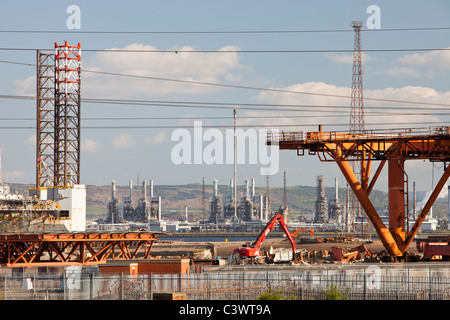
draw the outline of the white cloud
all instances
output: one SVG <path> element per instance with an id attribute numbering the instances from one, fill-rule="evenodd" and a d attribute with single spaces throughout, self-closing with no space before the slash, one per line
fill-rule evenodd
<path id="1" fill-rule="evenodd" d="M 113 146 L 117 148 L 128 148 L 133 147 L 136 143 L 135 139 L 129 134 L 120 134 L 113 139 Z"/>
<path id="2" fill-rule="evenodd" d="M 10 181 L 14 180 L 12 179 L 23 178 L 25 176 L 25 172 L 23 171 L 13 170 L 15 171 L 7 171 L 4 175 L 5 180 Z"/>
<path id="3" fill-rule="evenodd" d="M 337 97 L 332 97 L 329 95 L 349 96 L 351 92 L 351 89 L 347 87 L 339 87 L 335 85 L 322 82 L 304 82 L 306 83 L 296 84 L 282 88 L 278 88 L 284 91 L 293 91 L 293 93 L 266 91 L 261 92 L 255 99 L 259 101 L 268 101 L 268 103 L 274 103 L 281 100 L 281 104 L 306 105 L 331 105 L 329 104 L 337 105 L 337 104 L 345 106 L 349 104 L 348 100 Z M 297 94 L 299 93 L 305 93 L 303 94 Z"/>
<path id="4" fill-rule="evenodd" d="M 211 82 L 215 83 L 221 82 L 221 79 L 241 79 L 241 72 L 251 70 L 240 64 L 238 52 L 225 52 L 229 51 L 239 51 L 239 47 L 231 46 L 226 46 L 214 52 L 183 52 L 197 50 L 189 45 L 179 48 L 173 48 L 168 50 L 179 50 L 179 53 L 163 53 L 147 52 L 119 53 L 99 52 L 93 57 L 83 60 L 84 70 L 102 71 L 135 75 L 147 77 L 166 78 L 187 81 Z M 137 94 L 144 94 L 148 95 L 178 93 L 202 93 L 220 90 L 219 87 L 192 84 L 160 80 L 145 80 L 137 78 L 97 74 L 85 72 L 83 78 L 83 91 L 85 96 L 131 96 Z M 149 51 L 160 50 L 156 46 L 134 43 L 121 48 L 111 48 L 117 50 L 145 50 Z"/>
<path id="5" fill-rule="evenodd" d="M 97 142 L 91 139 L 83 139 L 81 142 L 81 151 L 84 152 L 90 152 L 92 153 L 100 151 L 101 147 L 101 145 Z"/>
<path id="6" fill-rule="evenodd" d="M 93 57 L 82 57 L 82 96 L 87 97 L 108 97 L 112 98 L 129 97 L 137 94 L 154 95 L 163 95 L 175 93 L 200 93 L 213 92 L 224 89 L 217 86 L 198 85 L 173 81 L 155 80 L 147 80 L 136 78 L 92 73 L 87 71 L 99 71 L 148 77 L 172 79 L 187 81 L 219 83 L 223 81 L 243 81 L 245 73 L 251 71 L 251 67 L 242 65 L 239 61 L 239 48 L 235 46 L 225 46 L 214 52 L 181 52 L 185 51 L 196 51 L 194 47 L 188 46 L 166 49 L 180 52 L 176 53 L 166 53 L 148 52 L 162 50 L 154 46 L 137 43 L 133 43 L 121 48 L 114 47 L 110 50 L 138 50 L 147 52 L 109 52 L 105 51 L 96 53 Z M 22 95 L 35 95 L 36 77 L 34 75 L 23 79 L 14 80 L 15 93 Z"/>
<path id="7" fill-rule="evenodd" d="M 416 78 L 422 76 L 431 79 L 437 74 L 441 74 L 450 69 L 450 51 L 446 50 L 435 50 L 430 52 L 420 53 L 408 54 L 396 60 L 396 66 L 382 71 L 378 71 L 377 74 L 386 75 L 396 77 L 412 77 Z M 398 66 L 399 64 L 404 66 Z"/>
<path id="8" fill-rule="evenodd" d="M 444 69 L 446 70 L 450 70 L 450 50 L 435 50 L 430 52 L 409 54 L 402 57 L 397 60 L 402 64 L 409 65 L 422 66 L 436 69 L 440 70 Z"/>
<path id="9" fill-rule="evenodd" d="M 418 77 L 421 75 L 420 74 L 416 69 L 408 67 L 392 67 L 394 68 L 385 69 L 387 70 L 377 72 L 377 74 L 383 74 L 396 77 L 404 77 L 402 76 L 409 77 Z"/>
<path id="10" fill-rule="evenodd" d="M 153 136 L 149 136 L 145 137 L 144 141 L 147 143 L 154 144 L 160 144 L 168 140 L 166 135 L 164 131 L 160 131 L 157 135 Z"/>
<path id="11" fill-rule="evenodd" d="M 35 96 L 36 94 L 36 76 L 34 75 L 28 77 L 24 79 L 18 79 L 13 82 L 14 90 L 17 95 Z"/>
<path id="12" fill-rule="evenodd" d="M 325 53 L 324 56 L 329 59 L 336 63 L 343 64 L 352 64 L 353 62 L 353 54 L 332 53 Z M 361 54 L 362 63 L 368 62 L 374 60 L 374 58 L 363 52 Z"/>
<path id="13" fill-rule="evenodd" d="M 254 100 L 267 104 L 278 104 L 285 105 L 278 108 L 284 110 L 267 112 L 264 114 L 257 113 L 261 116 L 270 116 L 270 118 L 264 119 L 248 119 L 246 124 L 255 123 L 269 125 L 274 122 L 279 123 L 284 123 L 280 129 L 285 131 L 294 130 L 300 131 L 305 130 L 315 130 L 317 124 L 334 123 L 342 121 L 343 118 L 335 119 L 328 117 L 331 115 L 339 115 L 338 111 L 347 110 L 350 103 L 350 98 L 346 99 L 335 97 L 329 95 L 349 96 L 351 92 L 350 88 L 346 87 L 339 87 L 335 85 L 322 82 L 306 82 L 279 89 L 289 91 L 309 93 L 312 94 L 302 94 L 266 91 L 261 92 Z M 302 108 L 296 108 L 295 105 L 306 105 Z M 348 118 L 345 118 L 345 122 L 348 123 Z M 243 120 L 238 120 L 241 125 Z M 336 108 L 341 105 L 344 108 Z M 275 120 L 272 116 L 278 116 Z M 288 111 L 290 109 L 294 110 L 292 112 Z M 303 110 L 301 113 L 297 110 Z M 310 127 L 314 125 L 314 128 Z"/>
<path id="14" fill-rule="evenodd" d="M 253 100 L 269 103 L 287 105 L 311 105 L 311 107 L 305 107 L 303 112 L 291 112 L 285 111 L 267 112 L 267 115 L 278 115 L 276 122 L 291 125 L 296 130 L 300 131 L 305 130 L 305 124 L 310 126 L 307 130 L 316 130 L 316 124 L 324 124 L 324 129 L 345 131 L 349 122 L 351 87 L 341 87 L 321 82 L 308 82 L 279 89 L 300 92 L 308 92 L 313 94 L 300 94 L 265 91 L 256 96 Z M 450 91 L 440 92 L 432 88 L 417 86 L 407 86 L 399 88 L 387 88 L 375 90 L 364 90 L 365 102 L 365 118 L 366 128 L 383 128 L 393 123 L 398 127 L 402 124 L 415 123 L 423 123 L 423 127 L 429 126 L 429 123 L 440 121 L 438 116 L 421 114 L 427 111 L 427 106 L 423 105 L 421 110 L 383 110 L 371 109 L 372 106 L 395 106 L 400 105 L 404 108 L 406 104 L 397 104 L 389 102 L 371 100 L 367 98 L 412 101 L 431 103 L 448 103 L 450 96 Z M 251 119 L 246 123 L 262 123 L 261 119 Z M 264 121 L 269 124 L 274 122 L 273 117 Z M 290 115 L 305 116 L 302 118 L 294 118 Z M 337 124 L 340 126 L 332 129 L 331 124 Z M 346 98 L 339 98 L 335 96 L 346 96 Z M 414 124 L 413 127 L 420 127 L 420 125 Z M 279 107 L 280 110 L 288 107 Z M 416 107 L 418 105 L 410 105 Z M 241 124 L 243 120 L 239 120 Z"/>
<path id="15" fill-rule="evenodd" d="M 27 144 L 29 145 L 36 146 L 36 134 L 34 134 L 30 136 L 26 141 Z"/>

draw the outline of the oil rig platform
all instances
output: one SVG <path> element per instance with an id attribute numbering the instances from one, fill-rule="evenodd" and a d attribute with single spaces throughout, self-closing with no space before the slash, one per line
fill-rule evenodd
<path id="1" fill-rule="evenodd" d="M 438 196 L 450 176 L 450 128 L 446 126 L 440 127 L 377 130 L 365 130 L 361 133 L 333 131 L 329 132 L 322 131 L 322 125 L 317 132 L 286 132 L 268 133 L 266 141 L 267 145 L 277 145 L 280 150 L 296 150 L 298 156 L 311 155 L 317 155 L 321 161 L 330 162 L 335 162 L 338 166 L 376 231 L 387 252 L 394 257 L 403 255 L 407 250 Z M 408 188 L 408 176 L 405 170 L 405 160 L 425 160 L 444 163 L 444 171 L 427 202 L 418 216 L 414 224 L 409 229 Z M 388 189 L 389 227 L 383 223 L 369 196 L 386 163 L 388 168 Z M 351 161 L 360 161 L 360 172 L 355 172 L 351 165 Z M 371 178 L 371 168 L 374 161 L 380 162 Z"/>
<path id="2" fill-rule="evenodd" d="M 12 267 L 88 265 L 105 263 L 107 259 L 134 259 L 139 256 L 147 259 L 154 242 L 158 239 L 156 233 L 142 232 L 131 232 L 93 233 L 85 232 L 86 208 L 86 186 L 80 183 L 80 158 L 81 145 L 80 141 L 81 73 L 81 45 L 70 46 L 66 41 L 61 44 L 55 43 L 55 52 L 51 53 L 37 50 L 37 66 L 36 165 L 36 186 L 31 188 L 28 196 L 10 196 L 8 187 L 0 181 L 0 264 Z"/>

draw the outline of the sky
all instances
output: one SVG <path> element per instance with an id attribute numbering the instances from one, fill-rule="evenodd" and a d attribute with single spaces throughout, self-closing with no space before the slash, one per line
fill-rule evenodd
<path id="1" fill-rule="evenodd" d="M 237 107 L 237 124 L 259 134 L 268 129 L 299 131 L 316 131 L 320 123 L 325 131 L 348 131 L 354 33 L 350 25 L 352 21 L 363 21 L 361 39 L 363 50 L 383 50 L 363 52 L 363 72 L 366 129 L 421 128 L 431 126 L 448 125 L 449 118 L 445 113 L 450 101 L 449 77 L 450 69 L 450 51 L 441 50 L 449 47 L 450 29 L 418 30 L 391 30 L 398 29 L 449 28 L 450 6 L 449 1 L 225 1 L 2 1 L 0 5 L 0 99 L 0 147 L 2 154 L 3 177 L 7 182 L 34 183 L 36 163 L 35 130 L 36 102 L 31 99 L 8 99 L 3 96 L 36 96 L 36 49 L 52 50 L 55 42 L 82 43 L 82 99 L 109 99 L 153 101 L 161 105 L 81 103 L 81 183 L 88 185 L 105 185 L 116 179 L 118 185 L 127 185 L 129 179 L 154 180 L 155 185 L 201 183 L 203 177 L 208 185 L 217 177 L 219 184 L 228 184 L 234 173 L 229 150 L 225 148 L 226 129 L 233 129 L 233 109 Z M 257 186 L 266 186 L 265 169 L 269 153 L 275 169 L 269 180 L 271 186 L 283 186 L 283 171 L 287 172 L 287 184 L 316 186 L 317 175 L 324 175 L 326 186 L 333 186 L 335 176 L 344 187 L 344 179 L 335 162 L 322 162 L 315 156 L 298 157 L 295 151 L 273 151 L 249 143 L 244 161 L 237 166 L 237 180 L 240 185 L 247 178 L 254 178 Z M 418 190 L 427 191 L 440 177 L 443 165 L 422 161 L 406 161 L 409 181 L 415 181 Z M 205 156 L 195 163 L 195 147 L 206 153 L 212 142 L 223 141 L 223 154 L 214 153 L 216 163 L 210 164 Z M 190 147 L 191 163 L 181 163 L 176 151 L 183 146 Z M 443 104 L 447 106 L 380 101 L 370 98 Z M 383 191 L 388 181 L 384 172 L 375 188 Z M 92 73 L 88 71 L 96 71 L 137 76 L 133 77 Z M 399 49 L 436 49 L 421 51 L 389 51 Z M 75 4 L 80 12 L 67 10 Z M 377 6 L 378 12 L 369 10 L 369 6 Z M 322 31 L 318 32 L 289 32 L 285 31 Z M 249 152 L 256 157 L 252 163 Z"/>

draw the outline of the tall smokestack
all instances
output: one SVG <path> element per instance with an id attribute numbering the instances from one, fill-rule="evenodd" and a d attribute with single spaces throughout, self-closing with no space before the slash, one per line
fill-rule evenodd
<path id="1" fill-rule="evenodd" d="M 113 200 L 116 199 L 116 182 L 114 179 L 112 182 L 112 194 L 111 196 Z"/>
<path id="2" fill-rule="evenodd" d="M 339 178 L 335 177 L 335 199 L 338 200 L 338 179 Z"/>
<path id="3" fill-rule="evenodd" d="M 245 180 L 245 197 L 248 199 L 250 195 L 249 190 L 249 180 L 247 177 Z"/>
<path id="4" fill-rule="evenodd" d="M 151 199 L 153 198 L 154 194 L 153 184 L 153 180 L 151 178 L 150 183 L 150 195 Z"/>
<path id="5" fill-rule="evenodd" d="M 162 207 L 161 200 L 161 196 L 158 196 L 158 221 L 161 221 L 162 213 Z"/>
<path id="6" fill-rule="evenodd" d="M 146 180 L 143 180 L 143 197 L 144 201 L 147 201 L 147 185 Z"/>
<path id="7" fill-rule="evenodd" d="M 231 200 L 232 202 L 234 198 L 233 194 L 234 194 L 233 184 L 233 180 L 231 177 L 230 182 L 230 190 Z"/>
<path id="8" fill-rule="evenodd" d="M 252 178 L 251 183 L 251 189 L 252 187 L 251 196 L 253 200 L 255 196 L 255 180 L 256 179 Z"/>
<path id="9" fill-rule="evenodd" d="M 259 199 L 260 205 L 260 220 L 263 221 L 264 221 L 264 202 L 263 195 L 260 195 L 260 201 Z"/>
<path id="10" fill-rule="evenodd" d="M 217 179 L 213 179 L 214 194 L 214 198 L 217 199 L 218 197 L 218 181 Z"/>
<path id="11" fill-rule="evenodd" d="M 132 199 L 132 194 L 133 184 L 131 179 L 130 178 L 129 185 L 129 192 L 130 202 Z"/>

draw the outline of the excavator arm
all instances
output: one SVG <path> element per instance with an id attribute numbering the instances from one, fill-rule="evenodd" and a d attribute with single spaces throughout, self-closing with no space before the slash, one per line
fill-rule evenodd
<path id="1" fill-rule="evenodd" d="M 295 254 L 295 243 L 285 223 L 281 214 L 276 214 L 266 225 L 261 231 L 257 238 L 254 242 L 249 245 L 245 245 L 242 247 L 237 249 L 233 252 L 239 252 L 241 257 L 254 257 L 260 255 L 260 249 L 262 244 L 265 240 L 269 232 L 275 228 L 279 222 L 281 226 L 292 246 L 293 254 Z"/>
<path id="2" fill-rule="evenodd" d="M 313 227 L 312 229 L 305 229 L 302 228 L 298 229 L 291 234 L 292 237 L 297 237 L 300 231 L 301 232 L 305 232 L 310 231 L 310 236 L 313 237 L 314 237 L 314 231 Z"/>

